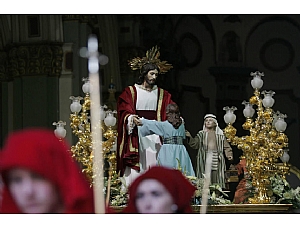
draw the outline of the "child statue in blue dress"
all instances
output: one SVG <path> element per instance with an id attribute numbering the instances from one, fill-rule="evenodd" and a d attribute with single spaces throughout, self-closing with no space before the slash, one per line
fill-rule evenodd
<path id="1" fill-rule="evenodd" d="M 185 129 L 184 122 L 180 114 L 179 107 L 174 103 L 167 106 L 166 111 L 167 121 L 162 121 L 150 120 L 143 118 L 139 119 L 140 123 L 139 130 L 140 134 L 143 136 L 154 134 L 161 135 L 163 143 L 158 153 L 157 157 L 157 161 L 158 165 L 176 169 L 180 168 L 182 172 L 187 176 L 195 176 L 195 174 L 190 157 L 182 141 L 185 139 Z"/>

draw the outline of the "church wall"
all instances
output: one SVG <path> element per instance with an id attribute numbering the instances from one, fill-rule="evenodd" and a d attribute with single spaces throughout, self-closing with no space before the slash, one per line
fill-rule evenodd
<path id="1" fill-rule="evenodd" d="M 244 120 L 242 113 L 242 101 L 249 99 L 253 92 L 250 83 L 250 72 L 257 70 L 265 73 L 263 90 L 272 90 L 276 92 L 274 96 L 275 102 L 274 108 L 288 115 L 287 121 L 288 127 L 286 132 L 290 141 L 290 149 L 291 163 L 300 169 L 300 140 L 299 105 L 300 91 L 299 87 L 300 29 L 300 15 L 294 15 L 147 15 L 117 15 L 117 21 L 115 17 L 106 18 L 108 22 L 91 25 L 83 15 L 38 15 L 40 30 L 35 29 L 34 18 L 31 31 L 28 22 L 28 15 L 11 15 L 0 19 L 1 45 L 0 72 L 2 98 L 1 103 L 2 119 L 1 142 L 10 130 L 30 125 L 46 125 L 53 128 L 52 122 L 60 120 L 67 121 L 67 139 L 74 142 L 69 126 L 69 96 L 84 96 L 81 89 L 82 83 L 82 78 L 88 76 L 87 67 L 87 60 L 78 56 L 79 48 L 87 46 L 87 38 L 90 33 L 102 34 L 102 41 L 99 35 L 100 45 L 104 52 L 106 46 L 111 45 L 106 50 L 113 54 L 112 58 L 115 64 L 120 66 L 109 65 L 102 67 L 105 77 L 105 86 L 109 84 L 111 76 L 116 79 L 118 95 L 126 85 L 134 83 L 136 76 L 128 69 L 127 60 L 140 55 L 156 44 L 161 47 L 161 58 L 173 64 L 174 68 L 167 74 L 163 76 L 160 82 L 162 87 L 170 91 L 182 110 L 182 114 L 185 119 L 187 128 L 193 135 L 202 128 L 204 113 L 216 113 L 220 127 L 225 127 L 223 119 L 224 112 L 222 107 L 233 105 L 238 106 L 236 127 L 239 135 L 244 133 L 240 127 Z M 44 72 L 30 74 L 16 75 L 12 70 L 17 69 L 20 74 L 20 65 L 16 68 L 9 67 L 1 68 L 6 64 L 4 60 L 12 60 L 7 57 L 12 44 L 22 45 L 27 44 L 40 44 L 47 41 L 52 45 L 60 46 L 61 56 L 59 74 L 50 76 Z M 113 42 L 118 42 L 118 48 L 112 46 L 109 37 L 103 37 L 106 31 L 114 38 Z M 71 67 L 66 68 L 64 62 L 71 52 L 72 59 Z M 48 89 L 39 89 L 44 86 Z M 9 68 L 10 72 L 4 70 Z"/>
<path id="2" fill-rule="evenodd" d="M 88 35 L 92 33 L 92 30 L 86 19 L 77 15 L 71 15 L 63 17 L 63 31 L 65 47 L 65 58 L 67 58 L 67 54 L 69 53 L 70 62 L 67 69 L 65 65 L 63 67 L 63 71 L 60 78 L 60 84 L 61 89 L 60 98 L 61 103 L 60 116 L 60 120 L 67 122 L 65 128 L 67 132 L 66 139 L 72 144 L 76 143 L 77 139 L 72 133 L 70 126 L 70 122 L 69 118 L 71 113 L 70 108 L 71 101 L 69 96 L 79 96 L 84 97 L 84 92 L 83 94 L 82 87 L 83 83 L 82 79 L 88 77 L 87 63 L 87 59 L 79 56 L 79 52 L 81 47 L 87 47 L 87 41 Z"/>
<path id="3" fill-rule="evenodd" d="M 242 114 L 243 105 L 241 104 L 243 100 L 248 100 L 253 93 L 250 83 L 250 72 L 258 70 L 265 73 L 264 79 L 264 85 L 261 91 L 266 90 L 272 90 L 276 92 L 274 96 L 275 101 L 274 110 L 278 110 L 288 115 L 287 121 L 288 125 L 287 133 L 290 141 L 290 160 L 293 165 L 300 166 L 299 154 L 299 134 L 291 130 L 299 128 L 298 118 L 299 78 L 298 73 L 299 51 L 299 25 L 300 17 L 296 15 L 171 15 L 173 28 L 171 32 L 175 39 L 168 39 L 169 43 L 181 64 L 170 61 L 174 66 L 173 72 L 168 73 L 176 80 L 175 88 L 171 88 L 172 94 L 177 98 L 189 93 L 190 86 L 197 87 L 204 97 L 209 100 L 209 109 L 202 112 L 216 113 L 220 126 L 225 127 L 223 116 L 225 112 L 221 109 L 225 106 L 234 105 L 238 107 L 236 127 L 240 136 L 244 134 L 241 126 L 245 119 Z M 183 115 L 188 115 L 185 119 L 187 128 L 194 134 L 203 123 L 197 108 L 196 111 L 182 110 Z M 183 97 L 184 102 L 178 104 L 184 109 L 188 107 L 200 107 L 205 105 L 195 98 L 187 100 Z M 169 49 L 165 44 L 166 40 L 157 37 L 156 42 L 161 45 L 161 57 L 168 57 Z M 141 39 L 145 50 L 150 48 L 151 42 L 147 39 Z M 163 27 L 163 23 L 154 16 L 150 19 L 155 19 L 156 27 Z M 193 61 L 197 55 L 197 45 L 201 50 L 200 61 Z M 161 32 L 163 36 L 167 37 L 165 33 Z M 160 37 L 159 33 L 154 36 Z M 166 82 L 165 88 L 169 87 Z"/>
<path id="4" fill-rule="evenodd" d="M 52 128 L 52 122 L 57 120 L 59 116 L 59 88 L 58 79 L 61 73 L 62 53 L 62 26 L 61 15 L 10 15 L 3 28 L 10 28 L 1 31 L 10 31 L 10 34 L 5 34 L 6 39 L 2 39 L 7 42 L 3 44 L 4 48 L 0 51 L 4 54 L 1 63 L 1 78 L 2 96 L 1 111 L 4 111 L 3 117 L 8 117 L 1 119 L 2 126 L 1 145 L 9 132 L 27 127 L 45 127 Z"/>

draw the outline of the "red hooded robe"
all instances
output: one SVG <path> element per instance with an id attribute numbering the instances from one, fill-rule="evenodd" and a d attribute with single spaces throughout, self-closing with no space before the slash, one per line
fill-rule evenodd
<path id="1" fill-rule="evenodd" d="M 0 154 L 0 171 L 6 186 L 5 172 L 15 167 L 21 167 L 37 173 L 51 181 L 59 190 L 62 197 L 65 209 L 65 213 L 94 213 L 94 209 L 93 192 L 86 177 L 82 173 L 76 161 L 72 158 L 66 141 L 59 141 L 52 131 L 43 129 L 28 129 L 24 130 L 13 132 L 8 138 Z M 1 213 L 22 213 L 17 207 L 9 192 L 8 188 L 4 185 L 3 201 L 0 210 Z"/>
<path id="2" fill-rule="evenodd" d="M 147 179 L 154 179 L 162 183 L 172 196 L 174 201 L 178 208 L 177 211 L 179 213 L 193 213 L 193 210 L 191 206 L 191 201 L 195 193 L 196 187 L 190 183 L 190 182 L 179 170 L 167 168 L 162 166 L 154 166 L 150 168 L 146 172 L 136 178 L 133 183 L 129 187 L 129 199 L 127 207 L 121 213 L 138 213 L 135 202 L 136 198 L 137 189 L 141 182 Z"/>

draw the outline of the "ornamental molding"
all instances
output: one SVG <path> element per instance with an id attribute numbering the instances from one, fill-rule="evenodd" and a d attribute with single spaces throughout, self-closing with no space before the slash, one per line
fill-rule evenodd
<path id="1" fill-rule="evenodd" d="M 0 52 L 0 81 L 10 81 L 17 77 L 46 75 L 49 76 L 55 76 L 59 77 L 61 73 L 62 69 L 63 54 L 62 43 L 52 43 L 12 44 L 8 45 L 5 52 Z"/>
<path id="2" fill-rule="evenodd" d="M 92 27 L 96 27 L 98 23 L 98 20 L 96 15 L 76 15 L 71 14 L 67 15 L 63 15 L 62 18 L 63 21 L 78 21 L 80 23 L 86 23 L 92 26 Z"/>
<path id="3" fill-rule="evenodd" d="M 7 62 L 7 53 L 3 51 L 1 51 L 0 54 L 0 82 L 3 81 L 9 81 L 9 78 L 7 72 L 7 66 L 6 68 Z"/>

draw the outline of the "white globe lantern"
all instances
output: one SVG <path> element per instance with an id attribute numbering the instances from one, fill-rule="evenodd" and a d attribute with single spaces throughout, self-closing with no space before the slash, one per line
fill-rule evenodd
<path id="1" fill-rule="evenodd" d="M 282 162 L 287 163 L 289 161 L 290 157 L 288 153 L 289 150 L 288 149 L 284 149 L 284 153 L 283 154 L 280 158 Z"/>
<path id="2" fill-rule="evenodd" d="M 71 112 L 75 113 L 73 112 L 77 113 L 81 111 L 82 105 L 80 104 L 80 100 L 84 99 L 83 98 L 79 96 L 79 97 L 70 96 L 70 98 L 72 101 L 71 105 L 70 106 L 70 107 Z"/>
<path id="3" fill-rule="evenodd" d="M 60 121 L 56 122 L 58 123 L 54 122 L 53 123 L 54 126 L 55 124 L 56 128 L 54 131 L 55 136 L 60 139 L 65 138 L 66 134 L 66 131 L 64 127 L 66 124 L 66 122 Z"/>
<path id="4" fill-rule="evenodd" d="M 271 108 L 274 104 L 275 101 L 272 96 L 276 93 L 273 91 L 263 91 L 262 94 L 264 95 L 264 99 L 262 101 L 264 107 L 267 108 Z"/>
<path id="5" fill-rule="evenodd" d="M 262 73 L 258 71 L 254 72 L 250 72 L 252 73 L 249 75 L 253 76 L 253 79 L 251 81 L 251 86 L 254 88 L 252 89 L 257 89 L 259 90 L 263 85 L 263 80 L 260 78 L 265 75 L 263 74 L 265 73 Z"/>
<path id="6" fill-rule="evenodd" d="M 108 110 L 107 113 L 106 118 L 105 116 L 104 122 L 106 126 L 111 127 L 115 125 L 116 123 L 116 118 L 114 117 L 114 113 L 116 113 L 116 111 L 114 111 Z"/>
<path id="7" fill-rule="evenodd" d="M 84 83 L 82 86 L 82 90 L 86 95 L 86 93 L 90 93 L 90 82 L 88 78 L 83 78 L 82 81 L 83 79 Z"/>
<path id="8" fill-rule="evenodd" d="M 286 130 L 287 124 L 284 119 L 285 117 L 286 119 L 287 115 L 283 114 L 280 113 L 278 116 L 278 118 L 275 124 L 275 126 L 276 130 L 280 132 L 284 132 Z"/>
<path id="9" fill-rule="evenodd" d="M 252 104 L 248 103 L 250 102 L 244 101 L 241 103 L 246 106 L 245 107 L 243 111 L 244 116 L 247 118 L 252 118 L 255 112 L 255 110 L 253 108 Z"/>
<path id="10" fill-rule="evenodd" d="M 230 108 L 227 106 L 223 108 L 224 111 L 225 109 L 226 113 L 224 116 L 224 120 L 226 124 L 232 124 L 234 123 L 236 119 L 236 115 L 234 113 L 235 110 L 237 110 L 237 108 L 233 106 Z"/>

